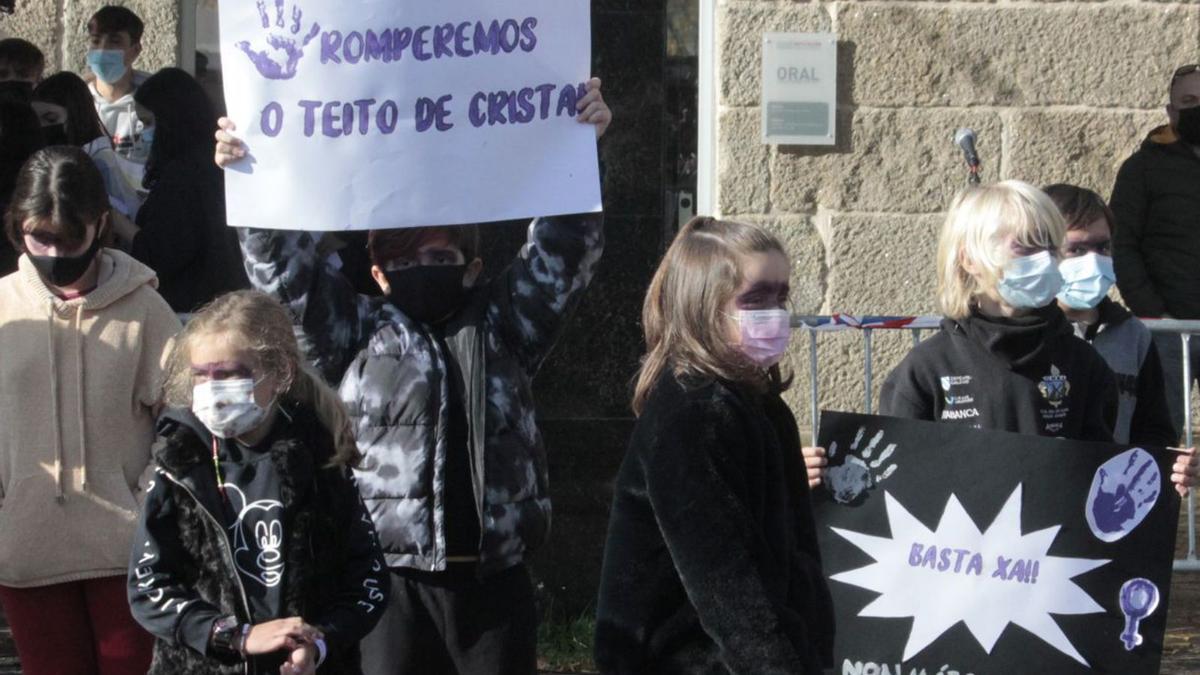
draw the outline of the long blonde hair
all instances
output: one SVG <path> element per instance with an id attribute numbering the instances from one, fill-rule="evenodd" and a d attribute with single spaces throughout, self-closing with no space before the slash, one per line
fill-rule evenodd
<path id="1" fill-rule="evenodd" d="M 786 388 L 777 366 L 770 368 L 764 378 L 762 371 L 746 360 L 728 340 L 724 329 L 730 319 L 724 315 L 724 308 L 742 283 L 741 259 L 751 254 L 774 252 L 787 255 L 778 239 L 758 226 L 697 216 L 682 228 L 667 251 L 651 282 L 644 303 L 642 315 L 647 352 L 637 377 L 632 405 L 634 412 L 640 415 L 653 388 L 662 373 L 668 369 L 676 375 L 690 375 Z"/>
<path id="2" fill-rule="evenodd" d="M 361 458 L 346 411 L 338 396 L 302 359 L 290 318 L 282 306 L 268 295 L 257 291 L 243 290 L 225 294 L 215 299 L 194 315 L 176 339 L 168 362 L 164 398 L 167 405 L 178 407 L 190 407 L 192 400 L 190 349 L 196 341 L 218 335 L 231 335 L 239 348 L 255 353 L 261 370 L 278 380 L 280 393 L 292 401 L 312 408 L 334 439 L 335 455 L 329 464 L 356 466 Z"/>
<path id="3" fill-rule="evenodd" d="M 983 296 L 1002 279 L 1004 266 L 1012 256 L 1003 243 L 1011 235 L 1022 247 L 1059 250 L 1067 227 L 1062 216 L 1052 200 L 1039 189 L 1025 182 L 1009 180 L 980 187 L 969 188 L 958 195 L 951 205 L 941 232 L 937 255 L 939 309 L 949 318 L 960 319 L 968 316 L 977 297 Z M 974 263 L 980 278 L 971 275 L 965 268 L 964 261 Z"/>

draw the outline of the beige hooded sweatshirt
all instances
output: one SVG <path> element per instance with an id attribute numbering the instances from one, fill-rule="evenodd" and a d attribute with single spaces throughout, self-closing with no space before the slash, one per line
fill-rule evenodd
<path id="1" fill-rule="evenodd" d="M 172 338 L 181 326 L 176 316 L 157 292 L 155 272 L 122 252 L 102 248 L 99 286 L 86 296 L 68 301 L 55 296 L 37 273 L 27 256 L 20 257 L 19 271 L 0 279 L 0 576 L 0 584 L 12 587 L 32 587 L 126 574 L 142 487 L 138 481 L 149 464 L 154 434 L 154 410 L 160 398 L 164 364 Z"/>

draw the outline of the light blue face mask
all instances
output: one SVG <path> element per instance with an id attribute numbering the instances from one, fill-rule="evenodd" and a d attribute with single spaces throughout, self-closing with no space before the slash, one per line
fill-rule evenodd
<path id="1" fill-rule="evenodd" d="M 125 74 L 127 69 L 124 62 L 125 54 L 123 50 L 102 50 L 94 49 L 87 52 L 87 65 L 99 80 L 109 84 L 117 83 Z"/>
<path id="2" fill-rule="evenodd" d="M 1063 289 L 1057 296 L 1060 301 L 1068 307 L 1082 310 L 1096 307 L 1102 300 L 1115 282 L 1115 275 L 1112 258 L 1094 253 L 1063 260 L 1058 267 L 1064 281 Z"/>
<path id="3" fill-rule="evenodd" d="M 1062 288 L 1063 279 L 1054 256 L 1047 250 L 1033 255 L 1014 258 L 1004 267 L 1004 275 L 998 285 L 997 290 L 1002 299 L 1011 307 L 1022 309 L 1033 309 L 1043 307 L 1051 303 Z"/>

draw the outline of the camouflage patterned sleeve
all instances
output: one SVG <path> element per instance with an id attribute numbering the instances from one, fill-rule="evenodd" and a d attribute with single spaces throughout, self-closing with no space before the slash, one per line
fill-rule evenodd
<path id="1" fill-rule="evenodd" d="M 253 287 L 272 296 L 288 310 L 297 328 L 297 338 L 312 364 L 320 371 L 326 380 L 336 386 L 363 341 L 373 331 L 371 299 L 356 293 L 349 281 L 327 260 L 323 260 L 318 252 L 318 234 L 308 232 L 238 228 L 238 234 L 247 275 Z"/>
<path id="2" fill-rule="evenodd" d="M 603 213 L 590 213 L 538 218 L 531 223 L 526 242 L 515 261 L 495 283 L 488 315 L 490 321 L 530 374 L 535 373 L 553 346 L 565 319 L 577 304 L 593 276 L 604 246 Z"/>

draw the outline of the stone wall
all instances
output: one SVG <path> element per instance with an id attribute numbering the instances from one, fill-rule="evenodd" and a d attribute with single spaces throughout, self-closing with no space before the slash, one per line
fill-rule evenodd
<path id="1" fill-rule="evenodd" d="M 794 310 L 800 313 L 906 314 L 935 312 L 933 258 L 942 211 L 965 181 L 961 155 L 950 141 L 955 128 L 966 126 L 977 130 L 985 180 L 1016 178 L 1038 184 L 1072 181 L 1108 196 L 1119 165 L 1154 126 L 1165 122 L 1166 88 L 1175 66 L 1200 60 L 1200 3 L 1141 0 L 1043 1 L 826 0 L 822 1 L 725 0 L 718 3 L 719 123 L 718 205 L 722 214 L 766 223 L 784 236 L 796 267 Z M 764 146 L 760 139 L 761 35 L 769 31 L 795 32 L 830 31 L 837 33 L 839 116 L 835 147 Z M 860 335 L 822 336 L 820 352 L 820 403 L 828 408 L 861 410 L 865 403 Z M 910 334 L 876 334 L 875 389 L 912 344 Z M 802 335 L 789 359 L 798 379 L 790 400 L 805 425 L 809 403 L 808 340 Z"/>
<path id="2" fill-rule="evenodd" d="M 85 57 L 88 47 L 86 26 L 91 15 L 100 7 L 107 4 L 124 5 L 133 10 L 144 21 L 143 51 L 134 67 L 151 73 L 162 67 L 177 65 L 179 57 L 180 13 L 182 2 L 178 0 L 17 0 L 16 12 L 12 15 L 0 14 L 0 34 L 27 39 L 39 46 L 47 57 L 46 72 L 51 74 L 60 70 L 70 70 L 81 73 L 86 72 Z"/>

